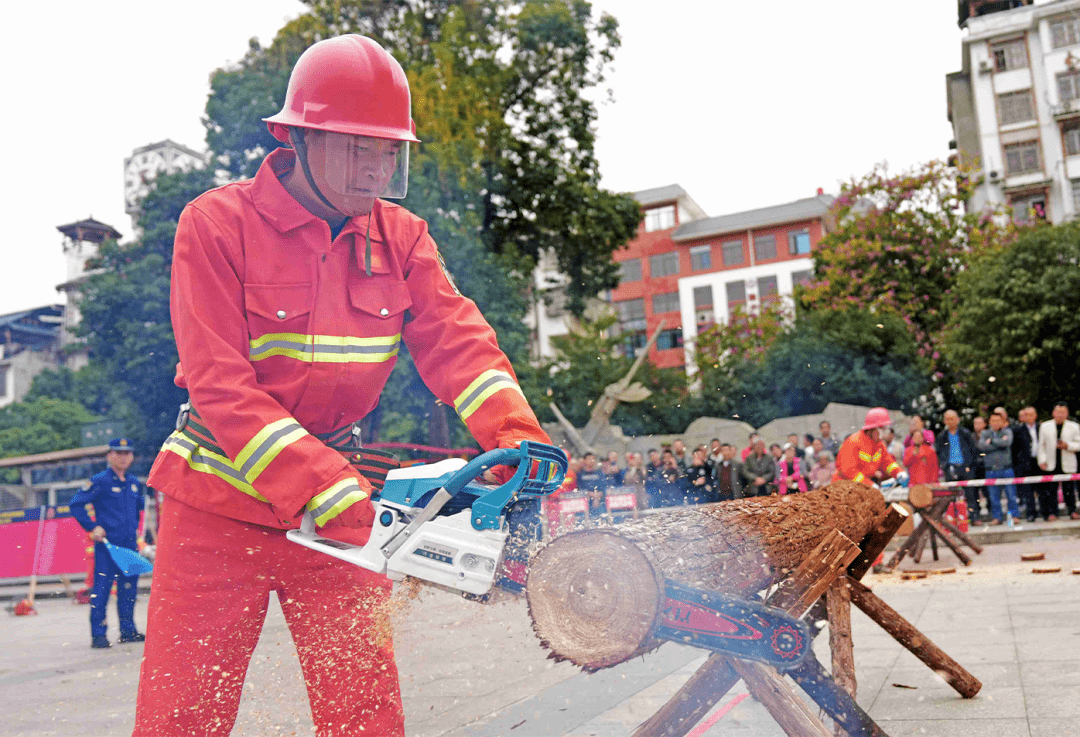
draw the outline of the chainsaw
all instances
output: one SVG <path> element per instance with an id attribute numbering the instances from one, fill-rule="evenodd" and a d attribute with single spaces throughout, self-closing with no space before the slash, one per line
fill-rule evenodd
<path id="1" fill-rule="evenodd" d="M 481 598 L 490 592 L 501 568 L 509 532 L 506 510 L 517 501 L 540 498 L 558 489 L 567 470 L 567 457 L 558 447 L 524 440 L 518 448 L 502 448 L 485 453 L 467 463 L 462 458 L 388 470 L 383 488 L 371 498 L 376 516 L 368 542 L 362 546 L 325 538 L 316 531 L 312 514 L 304 513 L 300 528 L 287 531 L 286 536 L 293 542 L 399 581 L 409 576 Z M 518 466 L 510 480 L 498 486 L 475 481 L 485 471 L 496 466 Z"/>

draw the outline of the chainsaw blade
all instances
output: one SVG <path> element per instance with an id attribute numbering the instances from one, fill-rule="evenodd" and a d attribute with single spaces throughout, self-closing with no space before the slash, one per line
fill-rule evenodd
<path id="1" fill-rule="evenodd" d="M 798 666 L 809 653 L 812 644 L 808 625 L 779 609 L 717 592 L 702 590 L 667 581 L 665 606 L 657 633 L 658 637 L 735 656 L 739 658 L 767 663 L 782 671 Z"/>

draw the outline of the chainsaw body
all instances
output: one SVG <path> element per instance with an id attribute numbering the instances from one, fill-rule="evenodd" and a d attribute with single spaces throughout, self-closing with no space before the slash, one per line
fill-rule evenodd
<path id="1" fill-rule="evenodd" d="M 526 441 L 518 448 L 492 450 L 467 463 L 459 458 L 389 471 L 382 491 L 371 500 L 376 515 L 368 542 L 362 546 L 325 538 L 317 532 L 310 514 L 305 514 L 300 529 L 286 532 L 289 540 L 399 581 L 407 575 L 481 597 L 491 590 L 500 567 L 509 532 L 505 516 L 506 508 L 519 499 L 545 496 L 559 487 L 567 468 L 565 453 L 552 446 Z M 473 482 L 483 471 L 498 465 L 517 465 L 517 470 L 507 484 L 493 485 Z"/>

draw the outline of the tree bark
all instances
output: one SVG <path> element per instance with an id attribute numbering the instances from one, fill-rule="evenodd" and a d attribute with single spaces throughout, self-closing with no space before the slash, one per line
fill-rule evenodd
<path id="1" fill-rule="evenodd" d="M 850 540 L 861 540 L 886 510 L 883 498 L 876 489 L 849 482 L 838 482 L 812 493 L 744 499 L 667 513 L 621 524 L 616 530 L 589 530 L 568 534 L 550 543 L 531 561 L 526 591 L 535 631 L 556 659 L 566 659 L 589 670 L 609 667 L 659 645 L 653 637 L 665 600 L 665 578 L 696 588 L 746 596 L 789 576 L 835 528 Z"/>
<path id="2" fill-rule="evenodd" d="M 731 666 L 744 681 L 754 698 L 761 702 L 789 737 L 831 737 L 830 733 L 814 712 L 818 710 L 810 706 L 797 695 L 791 685 L 780 676 L 776 670 L 762 663 L 727 658 Z"/>
<path id="3" fill-rule="evenodd" d="M 829 637 L 832 660 L 832 675 L 837 684 L 853 697 L 856 696 L 857 684 L 853 651 L 850 610 L 851 602 L 846 575 L 835 579 L 826 595 L 829 629 Z M 836 737 L 843 737 L 846 733 L 838 723 L 836 727 Z"/>

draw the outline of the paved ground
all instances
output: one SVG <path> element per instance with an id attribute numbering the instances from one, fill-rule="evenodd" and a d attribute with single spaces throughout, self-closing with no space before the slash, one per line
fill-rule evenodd
<path id="1" fill-rule="evenodd" d="M 976 699 L 964 700 L 859 612 L 852 615 L 860 702 L 888 734 L 1004 737 L 1080 735 L 1080 574 L 1080 542 L 1075 538 L 1041 537 L 988 546 L 971 568 L 918 581 L 901 581 L 898 575 L 867 577 L 877 594 L 901 612 L 985 684 Z M 523 603 L 513 599 L 484 607 L 438 591 L 426 590 L 397 621 L 397 644 L 409 737 L 592 737 L 624 736 L 672 695 L 704 658 L 701 651 L 670 644 L 645 657 L 589 676 L 548 659 L 531 632 Z M 61 600 L 39 601 L 39 616 L 0 618 L 0 734 L 18 736 L 74 735 L 100 737 L 131 734 L 141 645 L 115 646 L 106 652 L 88 649 L 87 609 Z M 279 608 L 274 603 L 250 669 L 235 735 L 266 737 L 273 735 L 313 736 L 299 669 Z M 705 734 L 779 736 L 783 734 L 758 703 L 747 698 Z M 1048 561 L 1063 565 L 1062 574 L 1039 576 L 1019 561 L 1020 552 L 1046 551 Z M 940 562 L 900 568 L 939 568 L 957 564 L 946 550 Z M 827 665 L 826 638 L 818 638 L 819 655 Z M 746 690 L 740 683 L 721 703 Z M 136 615 L 145 614 L 143 596 Z"/>

